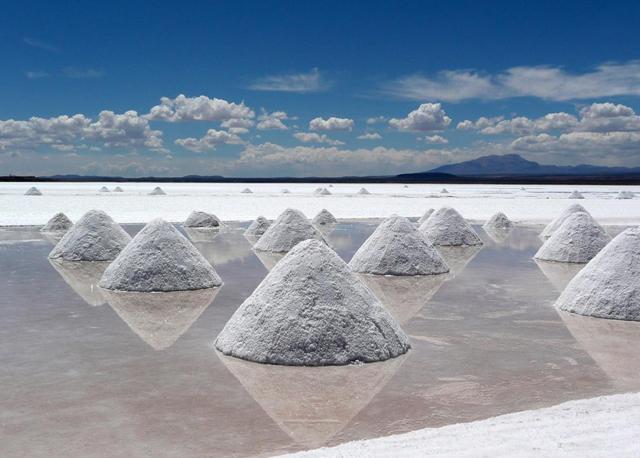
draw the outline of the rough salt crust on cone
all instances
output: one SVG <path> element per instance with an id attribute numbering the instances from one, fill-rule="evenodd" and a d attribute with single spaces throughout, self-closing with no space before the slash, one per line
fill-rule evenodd
<path id="1" fill-rule="evenodd" d="M 634 227 L 624 231 L 616 237 L 591 260 L 569 283 L 555 303 L 555 307 L 561 310 L 587 316 L 612 319 L 640 321 L 640 227 Z"/>
<path id="2" fill-rule="evenodd" d="M 192 211 L 184 223 L 184 227 L 197 228 L 218 228 L 221 224 L 220 219 L 216 215 L 201 211 Z"/>
<path id="3" fill-rule="evenodd" d="M 406 353 L 410 347 L 408 338 L 379 301 L 334 251 L 318 240 L 307 240 L 297 245 L 274 267 L 251 295 L 236 311 L 217 338 L 215 345 L 223 354 L 260 363 L 299 366 L 324 366 L 383 361 Z"/>
<path id="4" fill-rule="evenodd" d="M 203 289 L 221 286 L 222 282 L 215 270 L 190 242 L 171 224 L 160 219 L 155 219 L 147 224 L 134 238 L 106 270 L 99 284 L 104 289 L 120 291 L 153 292 L 181 291 Z"/>
<path id="5" fill-rule="evenodd" d="M 42 195 L 41 191 L 38 188 L 34 187 L 30 187 L 25 193 L 25 195 L 32 196 L 40 196 Z"/>
<path id="6" fill-rule="evenodd" d="M 52 217 L 40 230 L 42 232 L 59 232 L 66 231 L 72 227 L 73 225 L 72 221 L 63 213 L 59 212 Z"/>
<path id="7" fill-rule="evenodd" d="M 589 213 L 582 205 L 578 204 L 573 204 L 564 210 L 553 220 L 544 228 L 540 235 L 540 237 L 545 239 L 550 237 L 555 230 L 560 227 L 567 217 L 574 213 L 581 212 Z"/>
<path id="8" fill-rule="evenodd" d="M 419 229 L 434 245 L 449 246 L 469 246 L 482 245 L 482 241 L 478 235 L 457 211 L 450 207 L 442 207 L 432 214 L 427 221 L 422 224 Z"/>
<path id="9" fill-rule="evenodd" d="M 131 237 L 110 217 L 105 212 L 98 210 L 91 210 L 81 217 L 66 233 L 49 254 L 49 259 L 62 259 L 66 261 L 110 261 L 116 258 L 126 245 L 131 241 Z"/>
<path id="10" fill-rule="evenodd" d="M 151 195 L 166 195 L 165 191 L 161 188 L 160 187 L 156 187 L 157 188 L 153 188 L 155 189 L 148 194 Z"/>
<path id="11" fill-rule="evenodd" d="M 419 219 L 417 223 L 419 227 L 421 225 L 434 213 L 435 210 L 433 208 L 429 208 Z"/>
<path id="12" fill-rule="evenodd" d="M 546 261 L 577 263 L 585 263 L 591 260 L 610 240 L 610 238 L 603 229 L 588 213 L 581 212 L 571 214 L 564 222 L 545 242 L 534 256 L 534 258 Z"/>
<path id="13" fill-rule="evenodd" d="M 255 219 L 245 231 L 244 234 L 246 237 L 257 238 L 261 237 L 264 234 L 271 224 L 272 223 L 263 216 L 260 216 Z"/>
<path id="14" fill-rule="evenodd" d="M 584 197 L 579 191 L 575 190 L 569 195 L 568 199 L 584 199 Z"/>
<path id="15" fill-rule="evenodd" d="M 254 246 L 254 250 L 273 252 L 285 252 L 289 251 L 300 242 L 309 239 L 313 239 L 326 242 L 321 232 L 311 224 L 303 213 L 294 209 L 287 209 L 274 221 L 260 238 Z"/>
<path id="16" fill-rule="evenodd" d="M 381 275 L 409 276 L 422 275 L 435 275 L 449 272 L 449 268 L 432 244 L 408 219 L 398 216 L 393 216 L 383 221 L 352 257 L 349 266 L 353 272 Z"/>
<path id="17" fill-rule="evenodd" d="M 512 221 L 502 212 L 498 212 L 492 216 L 489 220 L 487 220 L 483 226 L 483 228 L 491 230 L 511 230 L 514 225 Z"/>
<path id="18" fill-rule="evenodd" d="M 312 224 L 316 226 L 322 226 L 333 225 L 338 222 L 336 218 L 326 209 L 322 209 L 312 220 Z"/>

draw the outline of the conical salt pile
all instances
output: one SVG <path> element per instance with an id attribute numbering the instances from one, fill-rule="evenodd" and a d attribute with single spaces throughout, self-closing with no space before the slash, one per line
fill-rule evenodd
<path id="1" fill-rule="evenodd" d="M 583 315 L 604 318 L 640 321 L 640 227 L 634 227 L 624 231 L 616 237 L 591 260 L 570 282 L 557 300 L 555 305 L 558 309 Z"/>
<path id="2" fill-rule="evenodd" d="M 398 216 L 392 216 L 380 224 L 373 233 L 358 250 L 350 261 L 349 266 L 354 272 L 382 275 L 412 276 L 417 275 L 434 275 L 448 272 L 449 268 L 428 239 L 414 227 L 408 219 Z"/>
<path id="3" fill-rule="evenodd" d="M 255 250 L 275 252 L 285 252 L 290 250 L 301 241 L 312 239 L 320 240 L 324 242 L 324 238 L 320 232 L 310 223 L 302 212 L 294 209 L 288 209 L 284 211 L 266 231 L 254 246 Z"/>
<path id="4" fill-rule="evenodd" d="M 241 193 L 250 194 L 248 193 L 253 193 L 253 191 L 249 188 L 245 188 L 241 191 Z"/>
<path id="5" fill-rule="evenodd" d="M 434 208 L 430 208 L 422 215 L 418 221 L 418 226 L 422 225 L 434 212 Z"/>
<path id="6" fill-rule="evenodd" d="M 333 194 L 326 188 L 323 188 L 320 192 L 319 194 L 322 195 L 329 195 Z"/>
<path id="7" fill-rule="evenodd" d="M 115 192 L 123 192 L 122 188 L 118 186 L 117 186 L 112 190 Z"/>
<path id="8" fill-rule="evenodd" d="M 503 212 L 498 212 L 492 216 L 489 220 L 487 220 L 483 226 L 483 228 L 493 231 L 493 230 L 506 231 L 513 229 L 513 223 Z"/>
<path id="9" fill-rule="evenodd" d="M 103 211 L 97 210 L 91 210 L 81 217 L 67 232 L 49 254 L 50 259 L 62 259 L 68 261 L 109 261 L 115 259 L 124 247 L 131 241 L 131 237 Z"/>
<path id="10" fill-rule="evenodd" d="M 333 225 L 338 222 L 336 218 L 326 209 L 322 209 L 312 220 L 312 224 L 316 226 L 324 226 Z"/>
<path id="11" fill-rule="evenodd" d="M 408 338 L 374 295 L 357 277 L 334 251 L 320 241 L 308 240 L 299 244 L 276 265 L 251 295 L 236 311 L 217 338 L 215 345 L 223 354 L 261 363 L 301 366 L 345 365 L 350 363 L 383 361 L 406 353 L 410 346 Z"/>
<path id="12" fill-rule="evenodd" d="M 57 213 L 39 230 L 42 232 L 57 232 L 66 231 L 73 226 L 72 221 L 63 213 Z"/>
<path id="13" fill-rule="evenodd" d="M 584 197 L 579 191 L 575 190 L 569 195 L 568 199 L 584 199 Z"/>
<path id="14" fill-rule="evenodd" d="M 603 229 L 588 213 L 582 212 L 571 214 L 564 222 L 545 242 L 534 256 L 534 258 L 547 261 L 581 263 L 585 263 L 591 260 L 610 240 L 610 238 Z"/>
<path id="15" fill-rule="evenodd" d="M 457 211 L 450 207 L 442 207 L 431 215 L 428 220 L 423 223 L 419 229 L 434 245 L 451 246 L 469 246 L 482 245 L 482 241 L 478 235 Z"/>
<path id="16" fill-rule="evenodd" d="M 192 211 L 192 212 L 185 221 L 184 224 L 185 227 L 200 228 L 216 228 L 220 226 L 220 222 L 219 218 L 215 215 L 208 213 L 200 211 Z"/>
<path id="17" fill-rule="evenodd" d="M 616 199 L 633 199 L 634 197 L 634 193 L 629 191 L 620 191 L 620 192 L 616 197 Z"/>
<path id="18" fill-rule="evenodd" d="M 449 191 L 445 188 L 441 188 L 443 189 L 439 192 L 442 194 L 449 194 Z"/>
<path id="19" fill-rule="evenodd" d="M 99 191 L 102 192 L 110 192 L 110 191 L 106 186 L 102 186 L 104 187 L 101 187 Z"/>
<path id="20" fill-rule="evenodd" d="M 35 187 L 30 187 L 25 193 L 25 195 L 34 196 L 41 196 L 42 194 L 40 190 L 39 189 Z"/>
<path id="21" fill-rule="evenodd" d="M 162 188 L 158 187 L 157 186 L 154 190 L 149 193 L 149 195 L 166 195 L 166 194 Z"/>
<path id="22" fill-rule="evenodd" d="M 586 209 L 582 205 L 578 204 L 573 204 L 564 210 L 553 220 L 544 228 L 540 235 L 543 239 L 549 238 L 557 228 L 561 226 L 564 222 L 571 214 L 579 212 L 584 212 L 588 213 Z"/>
<path id="23" fill-rule="evenodd" d="M 256 238 L 261 236 L 264 234 L 271 224 L 272 223 L 263 216 L 259 216 L 251 223 L 249 227 L 245 230 L 244 235 L 248 237 L 252 237 Z"/>
<path id="24" fill-rule="evenodd" d="M 189 241 L 171 224 L 161 219 L 155 219 L 147 224 L 134 238 L 106 270 L 99 284 L 102 288 L 121 291 L 155 292 L 195 290 L 219 286 L 223 283 L 215 270 Z"/>
<path id="25" fill-rule="evenodd" d="M 281 193 L 288 194 L 291 192 L 287 189 L 285 188 L 283 189 L 282 189 Z"/>
<path id="26" fill-rule="evenodd" d="M 365 188 L 360 188 L 360 189 L 357 194 L 366 195 L 370 194 L 370 192 Z"/>

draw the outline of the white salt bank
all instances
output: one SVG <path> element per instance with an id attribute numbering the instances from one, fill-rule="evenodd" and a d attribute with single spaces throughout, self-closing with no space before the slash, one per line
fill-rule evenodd
<path id="1" fill-rule="evenodd" d="M 489 230 L 510 231 L 514 226 L 512 221 L 502 212 L 498 212 L 492 216 L 489 220 L 488 219 L 482 227 Z"/>
<path id="2" fill-rule="evenodd" d="M 418 226 L 422 225 L 434 212 L 434 208 L 430 208 L 420 217 L 417 223 L 418 223 Z"/>
<path id="3" fill-rule="evenodd" d="M 445 262 L 428 239 L 406 218 L 398 216 L 392 216 L 381 223 L 354 255 L 349 264 L 350 269 L 355 272 L 379 275 L 411 276 L 420 275 L 432 275 L 446 273 L 449 269 Z"/>
<path id="4" fill-rule="evenodd" d="M 185 221 L 184 224 L 185 227 L 196 228 L 218 228 L 221 224 L 220 220 L 216 215 L 201 211 L 192 211 L 192 212 Z"/>
<path id="5" fill-rule="evenodd" d="M 579 191 L 575 190 L 569 195 L 568 199 L 584 199 L 584 197 Z"/>
<path id="6" fill-rule="evenodd" d="M 34 187 L 30 187 L 25 193 L 25 195 L 32 196 L 40 196 L 42 195 L 41 191 L 38 188 Z"/>
<path id="7" fill-rule="evenodd" d="M 305 240 L 312 239 L 318 240 L 326 243 L 323 236 L 318 229 L 313 226 L 302 212 L 294 209 L 286 209 L 269 227 L 254 246 L 254 250 L 273 252 L 287 252 L 300 242 Z"/>
<path id="8" fill-rule="evenodd" d="M 640 321 L 640 227 L 634 227 L 624 231 L 616 237 L 591 260 L 570 282 L 555 303 L 555 307 L 561 310 L 582 315 L 604 318 Z"/>
<path id="9" fill-rule="evenodd" d="M 573 204 L 564 210 L 553 220 L 544 228 L 540 235 L 540 237 L 544 239 L 548 238 L 552 235 L 554 231 L 558 229 L 571 214 L 581 212 L 589 213 L 582 205 L 578 204 Z"/>
<path id="10" fill-rule="evenodd" d="M 272 223 L 263 216 L 258 216 L 250 225 L 245 231 L 244 234 L 247 237 L 256 238 L 260 237 L 264 234 L 271 224 Z"/>
<path id="11" fill-rule="evenodd" d="M 116 186 L 113 190 L 113 192 L 123 192 L 123 190 L 120 186 Z"/>
<path id="12" fill-rule="evenodd" d="M 357 194 L 363 195 L 367 195 L 371 193 L 365 188 L 360 188 L 360 189 Z"/>
<path id="13" fill-rule="evenodd" d="M 161 187 L 155 187 L 154 190 L 149 193 L 149 195 L 167 195 Z"/>
<path id="14" fill-rule="evenodd" d="M 245 188 L 240 192 L 246 194 L 250 194 L 254 192 L 249 188 Z"/>
<path id="15" fill-rule="evenodd" d="M 50 259 L 62 259 L 66 261 L 109 261 L 115 259 L 125 246 L 131 241 L 131 237 L 110 217 L 105 212 L 98 210 L 91 210 L 81 217 L 66 233 L 49 254 Z"/>
<path id="16" fill-rule="evenodd" d="M 626 200 L 627 199 L 633 199 L 634 197 L 634 193 L 630 191 L 620 191 L 618 195 L 617 194 L 616 199 Z"/>
<path id="17" fill-rule="evenodd" d="M 298 366 L 346 365 L 351 363 L 383 361 L 406 353 L 410 347 L 408 338 L 374 295 L 359 279 L 336 253 L 323 243 L 316 240 L 308 240 L 299 244 L 280 261 L 238 309 L 227 323 L 215 342 L 216 348 L 226 355 L 261 363 Z"/>
<path id="18" fill-rule="evenodd" d="M 610 241 L 610 237 L 606 233 L 602 227 L 586 212 L 577 212 L 569 216 L 565 221 L 545 242 L 534 256 L 534 258 L 547 261 L 578 263 L 584 263 L 588 262 Z"/>
<path id="19" fill-rule="evenodd" d="M 104 289 L 121 291 L 152 292 L 183 291 L 210 288 L 219 286 L 223 283 L 215 270 L 192 244 L 171 224 L 160 219 L 155 219 L 147 224 L 134 238 L 106 270 L 99 284 Z"/>
<path id="20" fill-rule="evenodd" d="M 327 209 L 322 209 L 312 220 L 312 224 L 319 227 L 325 226 L 329 226 L 337 224 L 337 220 Z"/>
<path id="21" fill-rule="evenodd" d="M 110 191 L 106 186 L 102 186 L 104 187 L 101 187 L 99 191 L 105 193 L 110 192 Z"/>
<path id="22" fill-rule="evenodd" d="M 42 232 L 59 232 L 66 231 L 72 227 L 73 225 L 72 221 L 63 213 L 60 212 L 54 215 L 40 230 Z"/>
<path id="23" fill-rule="evenodd" d="M 442 207 L 436 211 L 421 225 L 419 229 L 434 245 L 451 246 L 469 246 L 482 245 L 482 241 L 478 235 L 473 229 L 456 210 L 450 207 Z"/>

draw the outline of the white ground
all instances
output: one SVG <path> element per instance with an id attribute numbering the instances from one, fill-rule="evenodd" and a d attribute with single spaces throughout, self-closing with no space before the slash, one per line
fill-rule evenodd
<path id="1" fill-rule="evenodd" d="M 640 457 L 640 393 L 609 396 L 591 399 L 567 402 L 553 407 L 510 414 L 475 422 L 458 424 L 432 429 L 426 429 L 376 439 L 346 443 L 336 447 L 319 449 L 286 456 L 291 458 L 362 457 L 401 457 L 405 458 L 422 457 L 567 457 Z"/>
<path id="2" fill-rule="evenodd" d="M 428 209 L 446 205 L 454 207 L 467 219 L 484 221 L 500 210 L 515 222 L 548 222 L 563 209 L 576 201 L 567 198 L 573 189 L 578 189 L 586 197 L 579 202 L 602 224 L 640 224 L 640 186 L 599 186 L 525 185 L 526 191 L 520 190 L 520 185 L 447 185 L 450 195 L 440 195 L 441 184 L 414 185 L 404 188 L 402 184 L 365 184 L 371 195 L 356 195 L 362 184 L 333 184 L 330 196 L 312 195 L 316 187 L 329 185 L 318 183 L 304 184 L 280 183 L 258 184 L 196 184 L 162 183 L 167 196 L 148 196 L 157 183 L 121 183 L 124 193 L 102 193 L 98 190 L 103 186 L 113 189 L 116 183 L 0 183 L 0 225 L 30 225 L 43 224 L 57 212 L 64 212 L 74 221 L 91 208 L 104 210 L 119 223 L 143 223 L 157 217 L 173 222 L 184 221 L 192 210 L 200 210 L 214 213 L 223 220 L 252 220 L 260 214 L 272 220 L 288 207 L 297 208 L 311 218 L 323 208 L 327 208 L 338 218 L 383 218 L 395 213 L 408 217 L 419 217 Z M 618 200 L 614 197 L 623 189 L 637 193 L 639 197 L 629 200 Z M 24 196 L 24 192 L 33 185 L 37 185 L 44 196 Z M 241 194 L 242 189 L 249 186 L 254 194 Z M 292 194 L 280 193 L 285 186 Z"/>

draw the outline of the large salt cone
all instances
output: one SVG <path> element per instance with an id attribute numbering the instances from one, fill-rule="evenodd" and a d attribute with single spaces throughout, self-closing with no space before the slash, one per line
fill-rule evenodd
<path id="1" fill-rule="evenodd" d="M 446 246 L 469 246 L 482 245 L 482 241 L 478 235 L 457 211 L 450 207 L 442 207 L 431 215 L 418 229 L 435 245 Z"/>
<path id="2" fill-rule="evenodd" d="M 541 238 L 546 239 L 550 237 L 555 230 L 562 225 L 562 224 L 571 214 L 579 212 L 588 212 L 582 205 L 578 204 L 573 204 L 564 210 L 553 220 L 544 228 L 540 235 Z"/>
<path id="3" fill-rule="evenodd" d="M 571 214 L 560 227 L 547 239 L 534 256 L 534 258 L 546 261 L 577 263 L 585 263 L 589 261 L 610 241 L 610 237 L 606 233 L 602 227 L 586 212 L 579 212 Z"/>
<path id="4" fill-rule="evenodd" d="M 537 265 L 553 286 L 560 293 L 565 289 L 568 284 L 580 271 L 585 266 L 584 264 L 546 261 L 534 259 Z"/>
<path id="5" fill-rule="evenodd" d="M 615 319 L 640 321 L 640 227 L 634 227 L 624 231 L 616 237 L 589 262 L 570 282 L 557 300 L 555 306 L 561 310 L 587 316 Z"/>
<path id="6" fill-rule="evenodd" d="M 449 272 L 449 268 L 429 240 L 421 233 L 415 227 L 408 219 L 398 216 L 393 216 L 383 221 L 352 257 L 349 266 L 354 272 L 382 275 L 410 276 L 417 275 L 434 275 Z"/>
<path id="7" fill-rule="evenodd" d="M 192 211 L 184 223 L 184 227 L 195 228 L 218 228 L 221 224 L 220 219 L 216 215 L 201 211 Z"/>
<path id="8" fill-rule="evenodd" d="M 72 262 L 56 259 L 50 259 L 49 262 L 65 281 L 83 301 L 92 306 L 102 306 L 106 301 L 102 291 L 97 285 L 110 262 Z"/>
<path id="9" fill-rule="evenodd" d="M 42 232 L 65 232 L 73 226 L 72 221 L 63 213 L 59 212 L 54 215 L 40 230 Z"/>
<path id="10" fill-rule="evenodd" d="M 248 299 L 237 309 L 216 340 L 215 347 L 226 355 L 262 363 L 299 366 L 322 366 L 381 361 L 404 354 L 410 347 L 408 338 L 374 295 L 348 267 L 337 254 L 321 241 L 307 240 L 297 245 L 273 268 Z"/>
<path id="11" fill-rule="evenodd" d="M 250 225 L 244 232 L 245 237 L 253 241 L 256 241 L 264 234 L 271 224 L 272 223 L 263 216 L 258 216 Z"/>
<path id="12" fill-rule="evenodd" d="M 97 210 L 91 210 L 83 215 L 67 232 L 49 254 L 49 259 L 62 259 L 66 261 L 109 261 L 115 259 L 125 246 L 131 241 L 131 237 L 103 211 Z"/>
<path id="13" fill-rule="evenodd" d="M 172 225 L 160 219 L 156 219 L 146 225 L 106 270 L 99 284 L 102 288 L 121 291 L 152 292 L 183 291 L 210 288 L 223 284 L 215 270 L 190 242 Z"/>
<path id="14" fill-rule="evenodd" d="M 309 222 L 303 213 L 297 210 L 291 209 L 287 209 L 272 223 L 254 246 L 255 250 L 281 253 L 289 251 L 300 242 L 305 240 L 312 239 L 318 240 L 326 242 L 322 233 Z"/>
<path id="15" fill-rule="evenodd" d="M 200 290 L 152 293 L 129 292 L 102 290 L 106 300 L 118 315 L 130 328 L 137 335 L 150 346 L 156 350 L 163 350 L 172 346 L 193 324 L 213 301 L 221 288 L 209 288 Z"/>

